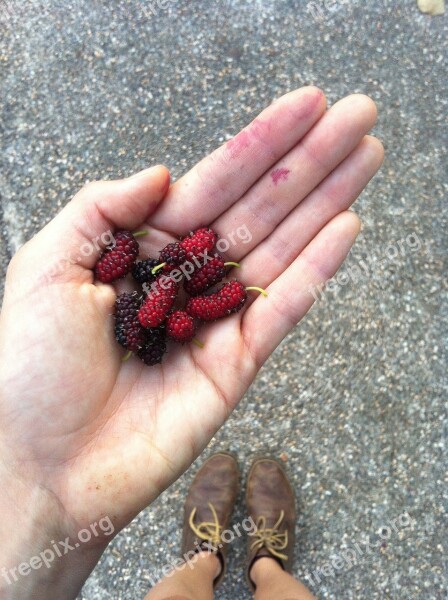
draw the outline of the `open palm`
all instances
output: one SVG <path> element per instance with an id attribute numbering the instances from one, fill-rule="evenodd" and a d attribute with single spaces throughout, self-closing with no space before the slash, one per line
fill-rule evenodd
<path id="1" fill-rule="evenodd" d="M 245 129 L 170 187 L 167 169 L 158 166 L 125 180 L 88 184 L 48 226 L 18 252 L 9 269 L 0 325 L 0 440 L 3 458 L 21 478 L 49 493 L 49 498 L 75 527 L 83 527 L 108 514 L 118 531 L 189 466 L 232 411 L 269 355 L 313 304 L 310 287 L 328 280 L 340 266 L 359 232 L 359 219 L 347 210 L 380 166 L 383 146 L 367 134 L 377 118 L 374 103 L 363 95 L 350 96 L 326 111 L 324 95 L 316 88 L 302 88 L 276 101 Z M 81 248 L 108 230 L 147 228 L 150 234 L 139 240 L 143 256 L 155 255 L 165 243 L 202 225 L 211 225 L 223 239 L 231 240 L 227 258 L 242 263 L 236 275 L 244 284 L 265 287 L 269 298 L 250 294 L 252 302 L 239 314 L 199 329 L 198 336 L 206 346 L 172 346 L 162 365 L 148 368 L 135 358 L 123 363 L 121 349 L 113 339 L 112 312 L 117 289 L 94 283 L 92 270 L 99 252 L 81 258 Z M 67 252 L 76 262 L 50 274 L 53 264 Z M 243 225 L 252 239 L 240 239 L 234 232 Z"/>

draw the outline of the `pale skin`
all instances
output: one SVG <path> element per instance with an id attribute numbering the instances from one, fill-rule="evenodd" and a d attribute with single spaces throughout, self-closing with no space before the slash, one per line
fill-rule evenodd
<path id="1" fill-rule="evenodd" d="M 111 539 L 100 536 L 57 560 L 50 568 L 36 569 L 9 586 L 1 576 L 1 568 L 11 569 L 47 548 L 51 540 L 77 539 L 78 532 L 108 515 L 117 533 L 187 469 L 233 410 L 272 351 L 310 309 L 314 299 L 308 288 L 330 279 L 341 265 L 360 230 L 359 218 L 348 209 L 381 165 L 384 153 L 380 142 L 367 134 L 377 120 L 374 102 L 362 95 L 347 96 L 327 111 L 324 96 L 317 88 L 303 88 L 278 99 L 238 136 L 210 155 L 171 186 L 167 169 L 157 165 L 125 180 L 95 182 L 82 189 L 59 215 L 17 253 L 9 266 L 0 323 L 0 537 L 2 548 L 0 567 L 0 598 L 74 598 Z M 251 292 L 252 301 L 243 312 L 200 330 L 198 336 L 206 347 L 186 346 L 172 349 L 163 365 L 149 368 L 134 358 L 123 364 L 123 352 L 113 339 L 111 315 L 117 290 L 124 287 L 95 284 L 92 271 L 100 251 L 80 258 L 80 248 L 115 228 L 147 229 L 150 235 L 140 239 L 143 254 L 154 254 L 168 241 L 199 226 L 212 225 L 223 238 L 244 223 L 252 234 L 251 243 L 231 245 L 227 257 L 243 264 L 235 275 L 246 284 L 266 288 L 268 299 Z M 67 254 L 76 262 L 52 272 L 55 263 Z"/>
<path id="2" fill-rule="evenodd" d="M 155 586 L 145 598 L 145 600 L 213 600 L 214 596 L 213 582 L 219 573 L 221 568 L 220 562 L 215 554 L 205 553 L 200 553 L 197 560 L 191 568 L 187 567 L 171 574 Z M 251 568 L 250 576 L 256 588 L 253 600 L 315 600 L 314 596 L 304 585 L 282 569 L 278 562 L 268 557 L 263 557 L 256 561 Z"/>

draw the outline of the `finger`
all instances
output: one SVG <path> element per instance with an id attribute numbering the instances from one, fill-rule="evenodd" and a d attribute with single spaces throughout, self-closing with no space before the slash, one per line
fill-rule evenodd
<path id="1" fill-rule="evenodd" d="M 168 170 L 162 166 L 156 166 L 123 180 L 93 182 L 81 190 L 73 199 L 28 245 L 40 263 L 50 268 L 54 264 L 61 264 L 61 276 L 69 274 L 71 267 L 92 269 L 103 247 L 109 242 L 114 231 L 120 228 L 133 230 L 139 227 L 157 207 L 167 192 L 170 178 Z"/>
<path id="2" fill-rule="evenodd" d="M 281 341 L 307 313 L 314 301 L 313 291 L 322 287 L 324 283 L 334 275 L 344 261 L 360 230 L 360 221 L 354 213 L 344 212 L 333 219 L 312 241 L 290 267 L 267 288 L 269 296 L 257 298 L 243 316 L 242 331 L 248 351 L 257 367 L 261 366 Z"/>
<path id="3" fill-rule="evenodd" d="M 264 110 L 255 120 L 232 139 L 200 162 L 183 177 L 171 187 L 166 201 L 154 220 L 154 225 L 164 230 L 185 233 L 201 225 L 209 224 L 237 200 L 274 164 L 295 145 L 309 130 L 325 111 L 325 97 L 319 89 L 312 87 L 305 87 L 285 95 Z"/>
<path id="4" fill-rule="evenodd" d="M 374 124 L 377 116 L 376 106 L 371 99 L 362 95 L 352 95 L 338 102 L 326 113 L 300 143 L 276 164 L 273 170 L 263 176 L 244 197 L 212 225 L 220 235 L 225 237 L 234 228 L 235 223 L 242 224 L 253 234 L 249 244 L 232 246 L 227 257 L 231 260 L 240 260 L 244 254 L 254 248 L 274 230 L 278 224 L 340 164 L 357 146 Z"/>
<path id="5" fill-rule="evenodd" d="M 338 214 L 348 209 L 378 170 L 382 164 L 384 153 L 382 144 L 374 137 L 366 136 L 354 151 L 276 228 L 274 232 L 245 257 L 237 274 L 238 279 L 247 285 L 267 286 L 273 281 L 289 266 L 325 225 Z"/>

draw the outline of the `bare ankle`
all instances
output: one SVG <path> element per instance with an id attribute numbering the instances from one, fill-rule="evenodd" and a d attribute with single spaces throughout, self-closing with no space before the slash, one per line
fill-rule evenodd
<path id="1" fill-rule="evenodd" d="M 271 577 L 280 571 L 283 571 L 282 567 L 276 559 L 269 556 L 264 556 L 257 559 L 252 565 L 250 571 L 250 577 L 253 582 L 257 585 L 261 580 L 266 578 Z"/>
<path id="2" fill-rule="evenodd" d="M 221 572 L 222 568 L 222 564 L 220 559 L 216 553 L 204 550 L 197 553 L 197 555 L 200 561 L 205 561 L 200 563 L 208 566 L 213 573 L 214 580 Z"/>

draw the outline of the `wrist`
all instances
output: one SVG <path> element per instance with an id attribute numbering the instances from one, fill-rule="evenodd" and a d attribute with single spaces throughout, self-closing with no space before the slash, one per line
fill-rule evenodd
<path id="1" fill-rule="evenodd" d="M 63 509 L 49 491 L 37 485 L 29 484 L 7 470 L 4 464 L 0 464 L 0 488 L 2 492 L 0 499 L 0 545 L 2 549 L 0 560 L 0 600 L 36 600 L 55 598 L 62 600 L 76 598 L 84 582 L 99 559 L 106 545 L 105 543 L 96 545 L 83 544 L 78 541 L 75 526 L 67 522 Z"/>

